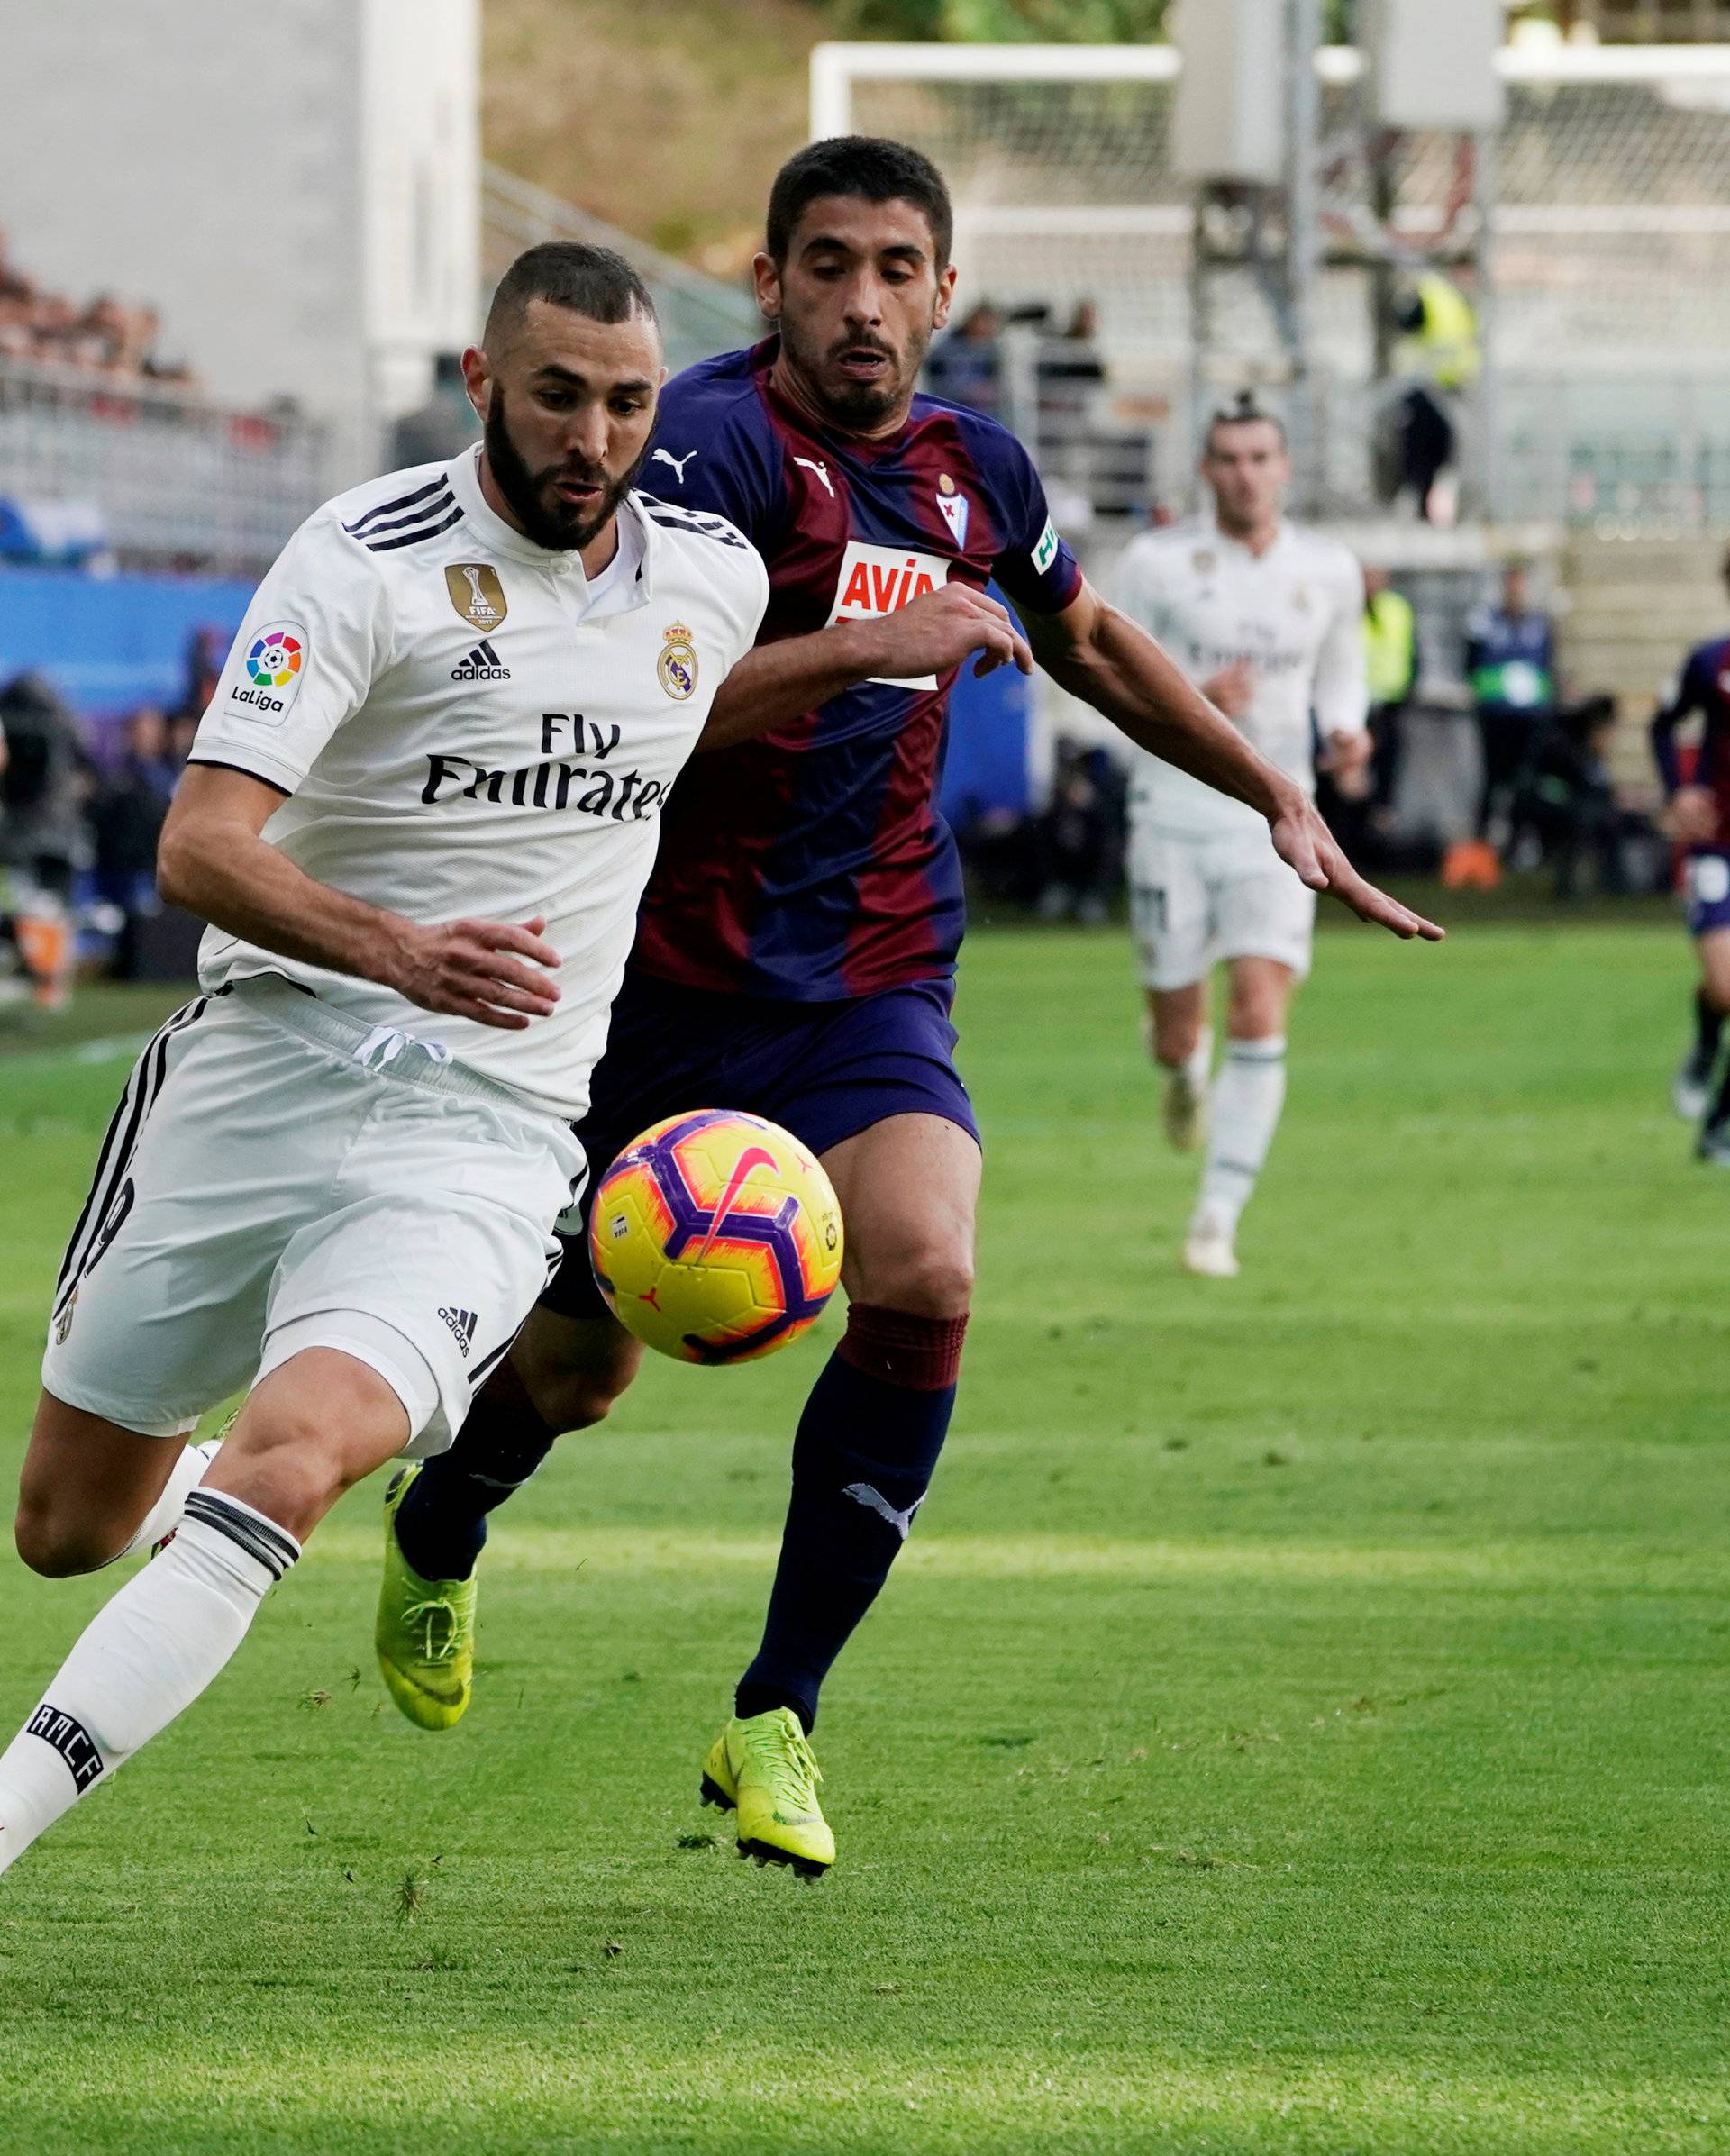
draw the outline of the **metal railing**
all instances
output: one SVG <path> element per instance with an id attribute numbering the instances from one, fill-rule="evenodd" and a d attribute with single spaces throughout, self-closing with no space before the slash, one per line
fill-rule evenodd
<path id="1" fill-rule="evenodd" d="M 629 260 L 652 291 L 661 320 L 669 366 L 674 371 L 702 359 L 758 341 L 766 331 L 750 294 L 700 272 L 499 167 L 489 163 L 482 167 L 482 257 L 488 291 L 518 252 L 548 240 L 574 240 L 612 248 Z"/>
<path id="2" fill-rule="evenodd" d="M 145 380 L 110 379 L 79 370 L 0 358 L 0 494 L 22 503 L 93 504 L 100 512 L 111 548 L 122 559 L 142 567 L 162 563 L 242 572 L 262 569 L 327 490 L 330 444 L 327 429 L 287 407 L 266 414 L 244 414 L 212 404 L 187 388 Z"/>

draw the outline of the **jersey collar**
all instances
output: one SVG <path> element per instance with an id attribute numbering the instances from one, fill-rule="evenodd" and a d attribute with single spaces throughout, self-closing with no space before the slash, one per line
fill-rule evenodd
<path id="1" fill-rule="evenodd" d="M 478 477 L 479 444 L 460 452 L 446 468 L 450 484 L 469 525 L 485 546 L 493 552 L 541 568 L 558 578 L 570 579 L 579 587 L 587 583 L 579 556 L 574 550 L 545 550 L 496 514 L 486 500 Z M 658 532 L 633 490 L 624 497 L 617 514 L 630 519 L 637 534 L 639 560 L 634 592 L 621 609 L 647 603 L 651 594 Z"/>
<path id="2" fill-rule="evenodd" d="M 1254 564 L 1266 563 L 1286 549 L 1292 535 L 1292 527 L 1288 520 L 1283 517 L 1279 520 L 1274 539 L 1266 550 L 1259 556 L 1252 553 L 1246 542 L 1225 532 L 1218 523 L 1216 514 L 1209 514 L 1204 517 L 1204 531 L 1219 544 Z"/>

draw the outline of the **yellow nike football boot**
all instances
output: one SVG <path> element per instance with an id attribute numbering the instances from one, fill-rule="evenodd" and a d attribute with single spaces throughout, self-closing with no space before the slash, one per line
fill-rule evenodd
<path id="1" fill-rule="evenodd" d="M 415 1572 L 405 1560 L 395 1533 L 395 1515 L 420 1468 L 415 1464 L 405 1468 L 391 1481 L 385 1498 L 385 1563 L 375 1630 L 377 1658 L 387 1689 L 402 1714 L 417 1725 L 429 1730 L 447 1730 L 460 1720 L 469 1704 L 472 1688 L 478 1579 L 426 1580 Z"/>
<path id="2" fill-rule="evenodd" d="M 821 1877 L 835 1860 L 835 1841 L 818 1804 L 816 1787 L 824 1778 L 798 1719 L 792 1710 L 782 1706 L 746 1719 L 730 1718 L 705 1760 L 700 1788 L 703 1802 L 735 1811 L 739 1851 L 762 1863 L 784 1863 L 810 1879 Z"/>

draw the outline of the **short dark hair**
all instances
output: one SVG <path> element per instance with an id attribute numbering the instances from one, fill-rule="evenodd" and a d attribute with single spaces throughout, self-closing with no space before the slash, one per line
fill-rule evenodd
<path id="1" fill-rule="evenodd" d="M 1245 389 L 1237 393 L 1229 405 L 1216 408 L 1209 420 L 1204 441 L 1204 451 L 1211 454 L 1216 432 L 1222 428 L 1255 423 L 1266 423 L 1274 426 L 1283 450 L 1288 446 L 1287 430 L 1283 421 L 1276 413 L 1261 405 L 1254 389 Z"/>
<path id="2" fill-rule="evenodd" d="M 604 323 L 618 323 L 637 313 L 658 323 L 657 309 L 648 287 L 631 264 L 611 249 L 577 241 L 559 241 L 539 243 L 519 255 L 496 286 L 483 335 L 489 347 L 516 323 L 531 302 L 540 299 Z"/>
<path id="3" fill-rule="evenodd" d="M 924 214 L 932 232 L 936 267 L 940 271 L 949 266 L 953 235 L 953 211 L 947 186 L 936 167 L 920 152 L 905 144 L 887 139 L 853 135 L 825 138 L 797 152 L 782 166 L 772 185 L 767 216 L 767 250 L 778 264 L 785 262 L 798 220 L 810 202 L 827 196 L 852 196 L 874 203 L 907 200 Z"/>

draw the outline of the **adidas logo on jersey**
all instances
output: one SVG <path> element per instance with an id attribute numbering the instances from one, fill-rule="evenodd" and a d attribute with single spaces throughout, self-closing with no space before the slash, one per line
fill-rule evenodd
<path id="1" fill-rule="evenodd" d="M 451 670 L 451 678 L 454 681 L 507 680 L 511 678 L 510 669 L 503 665 L 489 641 L 483 640 L 460 666 Z"/>
<path id="2" fill-rule="evenodd" d="M 452 1307 L 441 1307 L 437 1314 L 452 1333 L 465 1359 L 469 1355 L 478 1323 L 475 1313 Z"/>

